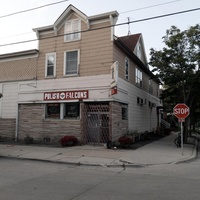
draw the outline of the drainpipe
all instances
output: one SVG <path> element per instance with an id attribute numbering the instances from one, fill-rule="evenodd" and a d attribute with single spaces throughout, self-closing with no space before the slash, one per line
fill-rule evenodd
<path id="1" fill-rule="evenodd" d="M 19 106 L 17 103 L 17 108 L 16 121 L 15 135 L 15 141 L 18 141 L 18 133 L 19 119 Z"/>
<path id="2" fill-rule="evenodd" d="M 113 39 L 114 33 L 114 29 L 113 24 L 114 26 L 114 20 L 112 15 L 108 16 L 110 17 L 111 27 L 111 41 L 115 40 Z"/>

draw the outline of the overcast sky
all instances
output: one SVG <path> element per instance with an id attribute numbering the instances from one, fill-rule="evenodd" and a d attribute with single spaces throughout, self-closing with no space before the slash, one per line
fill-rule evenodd
<path id="1" fill-rule="evenodd" d="M 0 13 L 0 25 L 1 29 L 0 34 L 0 45 L 36 39 L 36 36 L 32 29 L 53 24 L 66 8 L 67 8 L 70 3 L 76 7 L 88 16 L 94 15 L 106 12 L 114 11 L 116 10 L 120 14 L 118 20 L 117 24 L 119 24 L 127 22 L 129 17 L 131 22 L 142 19 L 188 10 L 198 8 L 200 8 L 200 0 L 122 0 L 69 0 L 65 2 L 22 13 L 10 16 L 4 17 L 6 15 L 33 8 L 61 1 L 62 0 L 7 0 L 5 1 L 1 0 Z M 149 49 L 152 48 L 159 50 L 163 48 L 162 37 L 164 36 L 167 29 L 174 25 L 183 30 L 200 23 L 200 10 L 196 11 L 152 20 L 149 20 L 130 24 L 130 30 L 131 34 L 142 33 L 146 50 L 147 58 L 149 58 Z M 27 43 L 15 45 L 4 46 L 0 46 L 0 54 L 13 52 L 37 48 L 37 42 L 33 42 L 31 43 Z M 128 25 L 121 25 L 116 27 L 116 36 L 122 36 L 127 35 L 129 30 Z"/>

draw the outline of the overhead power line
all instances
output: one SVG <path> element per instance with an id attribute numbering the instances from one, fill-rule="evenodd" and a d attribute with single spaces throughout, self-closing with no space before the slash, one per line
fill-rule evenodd
<path id="1" fill-rule="evenodd" d="M 50 6 L 57 4 L 62 3 L 66 1 L 67 1 L 69 0 L 65 0 L 57 2 L 49 4 L 48 4 L 41 6 L 29 9 L 28 10 L 20 11 L 13 13 L 8 14 L 3 16 L 0 16 L 0 18 L 4 18 L 7 17 L 14 15 L 20 14 L 22 13 L 31 11 L 45 7 Z M 156 4 L 149 6 L 144 7 L 132 10 L 122 12 L 119 14 L 129 13 L 127 12 L 132 12 L 140 10 L 144 10 L 145 9 L 156 7 L 168 4 L 173 3 L 180 1 L 183 1 L 181 0 L 175 0 L 173 1 L 166 2 L 164 3 Z M 30 34 L 28 33 L 21 33 L 21 34 L 9 36 L 8 37 L 0 38 L 0 39 L 4 39 L 10 37 L 21 35 L 26 34 Z"/>
<path id="2" fill-rule="evenodd" d="M 61 1 L 48 4 L 33 8 L 29 9 L 16 12 L 1 16 L 0 17 L 1 18 L 3 18 L 11 16 L 18 14 L 19 14 L 31 11 L 35 10 L 49 6 L 56 5 L 54 4 L 59 4 L 70 0 L 63 0 Z"/>
<path id="3" fill-rule="evenodd" d="M 137 20 L 121 23 L 119 24 L 106 26 L 93 29 L 80 31 L 78 32 L 73 32 L 76 33 L 81 33 L 85 32 L 98 30 L 112 27 L 124 25 L 132 23 L 136 23 L 146 21 L 152 20 L 160 18 L 168 17 L 170 16 L 182 14 L 190 12 L 192 12 L 200 10 L 200 8 L 194 8 L 196 9 L 192 9 L 178 12 L 166 14 L 165 15 L 161 15 L 147 18 Z M 0 45 L 0 47 L 13 45 L 25 43 L 38 41 L 39 40 L 43 40 L 52 38 L 59 37 L 66 35 L 68 35 L 68 34 L 60 34 L 62 35 L 48 37 L 46 38 L 39 39 L 35 39 L 24 41 L 19 42 L 11 43 Z M 71 33 L 69 33 L 70 36 Z"/>
<path id="4" fill-rule="evenodd" d="M 172 3 L 174 3 L 182 0 L 175 0 L 173 1 L 168 2 L 157 4 L 156 4 L 149 6 L 144 7 L 131 10 L 122 12 L 120 12 L 120 14 L 124 14 L 130 12 L 142 10 L 146 9 L 160 6 Z"/>

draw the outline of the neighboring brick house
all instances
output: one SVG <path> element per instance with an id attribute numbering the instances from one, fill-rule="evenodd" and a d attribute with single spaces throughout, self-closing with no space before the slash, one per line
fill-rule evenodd
<path id="1" fill-rule="evenodd" d="M 130 35 L 123 37 L 116 37 L 114 33 L 114 26 L 117 22 L 118 14 L 116 11 L 89 17 L 73 6 L 71 4 L 61 15 L 54 24 L 50 26 L 33 29 L 36 33 L 39 40 L 39 49 L 9 54 L 0 55 L 0 70 L 4 72 L 0 76 L 0 93 L 4 94 L 0 101 L 0 136 L 22 140 L 28 134 L 34 138 L 34 140 L 42 141 L 47 138 L 52 142 L 57 143 L 63 135 L 75 135 L 83 144 L 88 143 L 105 143 L 109 140 L 115 141 L 122 135 L 128 132 L 137 130 L 138 132 L 151 131 L 156 129 L 159 116 L 157 114 L 156 106 L 160 106 L 159 99 L 159 83 L 152 79 L 153 75 L 150 71 L 147 64 L 143 41 L 141 34 Z M 12 127 L 8 127 L 7 123 L 12 123 Z"/>

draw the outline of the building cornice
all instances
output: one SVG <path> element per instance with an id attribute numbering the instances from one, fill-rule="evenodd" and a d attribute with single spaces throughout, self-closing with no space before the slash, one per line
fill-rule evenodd
<path id="1" fill-rule="evenodd" d="M 0 63 L 1 61 L 10 60 L 16 60 L 21 58 L 21 59 L 26 57 L 30 58 L 31 57 L 36 57 L 38 56 L 38 52 L 40 52 L 36 49 L 31 49 L 33 50 L 28 50 L 24 51 L 16 52 L 11 53 L 3 54 L 0 55 Z"/>

